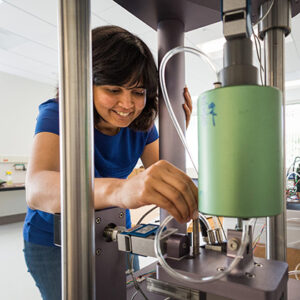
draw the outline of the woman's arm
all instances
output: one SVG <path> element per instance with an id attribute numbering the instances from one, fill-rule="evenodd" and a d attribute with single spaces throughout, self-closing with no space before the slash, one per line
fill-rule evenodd
<path id="1" fill-rule="evenodd" d="M 30 162 L 29 163 L 26 178 L 26 197 L 28 206 L 33 209 L 37 209 L 51 213 L 56 213 L 60 212 L 60 172 L 59 149 L 59 136 L 55 134 L 46 132 L 42 132 L 37 134 L 34 138 Z M 97 178 L 95 181 L 95 208 L 98 209 L 117 205 L 115 198 L 115 188 L 122 180 L 110 178 Z"/>
<path id="2" fill-rule="evenodd" d="M 44 211 L 50 213 L 56 213 L 60 212 L 60 172 L 59 149 L 59 136 L 55 134 L 46 132 L 42 132 L 37 134 L 34 138 L 31 156 L 26 176 L 26 197 L 27 203 L 30 208 Z M 122 203 L 117 201 L 116 192 L 122 181 L 123 180 L 111 178 L 95 178 L 95 208 L 98 209 L 114 206 L 122 206 Z"/>
<path id="3" fill-rule="evenodd" d="M 144 150 L 141 156 L 141 158 L 143 165 L 146 169 L 159 160 L 159 139 L 158 139 L 153 142 L 145 146 Z"/>
<path id="4" fill-rule="evenodd" d="M 150 166 L 143 172 L 129 179 L 101 178 L 96 178 L 95 182 L 94 197 L 95 209 L 100 209 L 113 206 L 117 206 L 125 208 L 137 208 L 145 205 L 154 204 L 165 209 L 171 214 L 180 222 L 185 222 L 192 218 L 196 210 L 197 204 L 197 188 L 186 174 L 169 163 L 165 161 L 158 161 Z M 51 213 L 55 213 L 60 212 L 60 184 L 59 161 L 59 136 L 51 133 L 44 132 L 36 135 L 34 139 L 32 154 L 28 168 L 26 180 L 26 194 L 29 207 Z M 151 157 L 146 154 L 147 165 L 156 159 L 156 156 Z M 158 148 L 158 144 L 152 144 L 147 150 L 150 150 L 152 146 Z"/>
<path id="5" fill-rule="evenodd" d="M 26 175 L 26 198 L 28 206 L 33 209 L 37 209 L 48 212 L 55 213 L 60 211 L 60 189 L 59 166 L 59 136 L 55 134 L 46 132 L 42 132 L 37 134 L 34 138 L 30 159 Z"/>

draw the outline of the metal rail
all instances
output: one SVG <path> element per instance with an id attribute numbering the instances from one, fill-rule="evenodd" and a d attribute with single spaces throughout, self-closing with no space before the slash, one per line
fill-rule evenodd
<path id="1" fill-rule="evenodd" d="M 70 300 L 95 299 L 95 294 L 94 247 L 94 218 L 93 189 L 94 176 L 93 147 L 93 112 L 91 66 L 90 0 L 59 0 L 59 28 L 60 62 L 59 104 L 60 116 L 60 171 L 62 227 L 62 298 Z"/>

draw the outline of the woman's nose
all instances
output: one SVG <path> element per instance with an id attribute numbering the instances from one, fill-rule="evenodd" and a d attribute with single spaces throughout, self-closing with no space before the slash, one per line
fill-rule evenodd
<path id="1" fill-rule="evenodd" d="M 129 92 L 125 92 L 122 96 L 119 102 L 119 106 L 125 109 L 129 109 L 133 107 L 134 105 L 134 104 L 131 93 Z"/>

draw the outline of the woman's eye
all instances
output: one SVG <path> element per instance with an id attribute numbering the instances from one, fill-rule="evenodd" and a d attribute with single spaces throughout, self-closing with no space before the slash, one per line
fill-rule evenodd
<path id="1" fill-rule="evenodd" d="M 115 94 L 119 92 L 121 90 L 117 89 L 108 89 L 109 92 Z"/>
<path id="2" fill-rule="evenodd" d="M 138 91 L 133 91 L 134 93 L 135 94 L 139 96 L 144 96 L 145 94 L 145 90 L 136 90 Z"/>

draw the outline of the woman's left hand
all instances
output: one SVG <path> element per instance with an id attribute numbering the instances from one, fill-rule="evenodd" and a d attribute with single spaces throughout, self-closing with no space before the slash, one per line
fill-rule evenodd
<path id="1" fill-rule="evenodd" d="M 186 129 L 188 128 L 190 120 L 192 113 L 192 100 L 189 92 L 187 87 L 184 88 L 184 93 L 185 103 L 183 104 L 183 108 L 185 112 L 186 118 Z"/>

